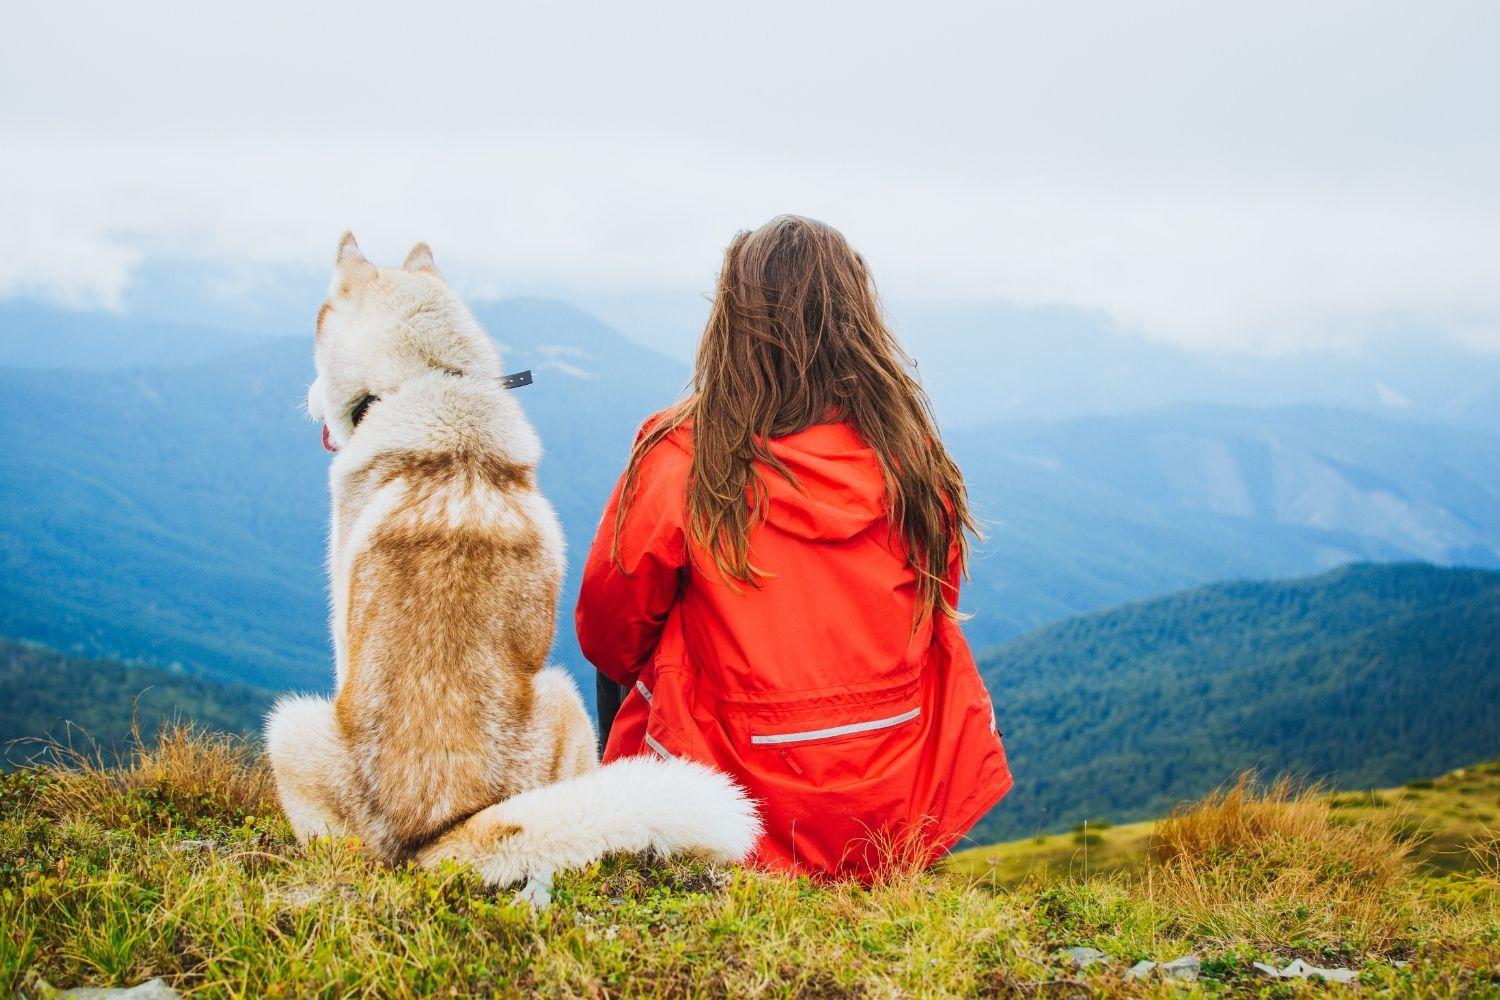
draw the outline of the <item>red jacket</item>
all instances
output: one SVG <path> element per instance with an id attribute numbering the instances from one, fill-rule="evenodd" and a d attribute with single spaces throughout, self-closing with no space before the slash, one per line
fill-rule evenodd
<path id="1" fill-rule="evenodd" d="M 991 703 L 957 624 L 938 613 L 913 631 L 917 583 L 886 523 L 882 477 L 874 454 L 846 424 L 823 424 L 769 443 L 796 477 L 800 490 L 772 471 L 761 469 L 769 497 L 767 520 L 751 531 L 751 564 L 768 573 L 756 586 L 722 580 L 710 557 L 690 541 L 685 523 L 685 493 L 691 460 L 691 431 L 681 427 L 646 454 L 619 547 L 624 573 L 610 557 L 619 485 L 609 503 L 585 568 L 575 623 L 583 654 L 602 672 L 632 689 L 621 706 L 606 748 L 605 761 L 648 752 L 709 762 L 734 776 L 759 800 L 766 831 L 753 860 L 765 868 L 870 879 L 891 862 L 929 864 L 954 844 L 1012 786 Z M 955 558 L 946 584 L 956 604 L 959 573 Z"/>

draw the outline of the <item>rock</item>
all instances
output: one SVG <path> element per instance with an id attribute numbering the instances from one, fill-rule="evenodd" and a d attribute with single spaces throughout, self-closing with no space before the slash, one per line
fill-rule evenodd
<path id="1" fill-rule="evenodd" d="M 182 995 L 160 978 L 154 978 L 130 988 L 81 988 L 68 990 L 62 995 L 80 1000 L 174 1000 Z"/>
<path id="2" fill-rule="evenodd" d="M 79 1000 L 176 1000 L 182 995 L 160 978 L 155 978 L 128 988 L 97 988 L 85 987 L 60 990 L 34 974 L 28 978 L 25 994 L 40 1000 L 56 1000 L 60 998 L 75 998 Z"/>
<path id="3" fill-rule="evenodd" d="M 1325 968 L 1312 965 L 1300 959 L 1295 959 L 1284 968 L 1278 969 L 1268 963 L 1258 962 L 1253 963 L 1254 968 L 1262 975 L 1268 978 L 1283 979 L 1301 979 L 1320 978 L 1328 982 L 1349 983 L 1356 982 L 1360 974 L 1357 970 L 1335 967 Z"/>
<path id="4" fill-rule="evenodd" d="M 1201 972 L 1201 961 L 1196 955 L 1187 955 L 1166 963 L 1158 963 L 1144 959 L 1137 963 L 1126 972 L 1126 979 L 1145 979 L 1158 970 L 1165 979 L 1181 982 L 1197 982 Z"/>
<path id="5" fill-rule="evenodd" d="M 1081 969 L 1086 968 L 1096 963 L 1110 961 L 1109 956 L 1098 950 L 1091 947 L 1074 947 L 1066 950 L 1065 955 L 1076 967 Z"/>
<path id="6" fill-rule="evenodd" d="M 1185 982 L 1197 982 L 1201 971 L 1201 961 L 1197 956 L 1188 955 L 1164 964 L 1160 968 L 1163 975 L 1168 979 Z"/>

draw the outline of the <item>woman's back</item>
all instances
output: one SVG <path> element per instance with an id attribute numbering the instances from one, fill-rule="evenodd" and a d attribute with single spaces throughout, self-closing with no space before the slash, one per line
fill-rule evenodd
<path id="1" fill-rule="evenodd" d="M 768 497 L 764 521 L 751 527 L 750 543 L 753 565 L 763 574 L 753 587 L 723 578 L 701 548 L 692 554 L 691 584 L 682 598 L 686 647 L 707 657 L 720 687 L 743 695 L 877 682 L 909 673 L 931 635 L 930 618 L 912 633 L 917 610 L 916 575 L 900 552 L 885 515 L 883 483 L 875 456 L 846 424 L 821 424 L 768 443 L 797 484 L 775 475 L 765 477 Z M 673 494 L 681 496 L 686 481 L 672 484 Z M 691 448 L 689 439 L 668 446 Z"/>
<path id="2" fill-rule="evenodd" d="M 611 731 L 606 760 L 646 752 L 710 762 L 734 775 L 761 801 L 767 832 L 757 859 L 768 867 L 869 876 L 894 863 L 926 862 L 946 848 L 1004 793 L 1010 783 L 988 701 L 955 624 L 945 616 L 918 616 L 917 577 L 887 519 L 882 475 L 875 455 L 846 424 L 830 422 L 768 442 L 795 482 L 768 475 L 765 518 L 750 530 L 751 561 L 762 574 L 753 587 L 724 578 L 685 527 L 683 501 L 691 468 L 691 426 L 682 426 L 657 443 L 641 464 L 635 502 L 614 546 L 596 543 L 588 561 L 577 621 L 580 643 L 592 663 L 632 688 Z M 607 526 L 616 509 L 618 494 L 604 518 Z"/>
<path id="3" fill-rule="evenodd" d="M 870 875 L 894 862 L 926 862 L 952 843 L 1011 786 L 990 703 L 956 623 L 958 586 L 973 525 L 961 473 L 944 448 L 912 366 L 885 323 L 867 266 L 838 231 L 814 220 L 784 215 L 731 241 L 696 362 L 691 396 L 644 427 L 590 553 L 576 615 L 581 648 L 604 675 L 630 687 L 605 750 L 608 758 L 646 751 L 709 762 L 738 777 L 760 800 L 767 831 L 757 857 L 766 866 Z"/>

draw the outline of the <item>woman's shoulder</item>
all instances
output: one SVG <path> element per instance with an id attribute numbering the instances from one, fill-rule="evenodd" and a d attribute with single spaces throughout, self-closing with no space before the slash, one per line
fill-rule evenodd
<path id="1" fill-rule="evenodd" d="M 692 462 L 692 431 L 690 419 L 682 414 L 679 405 L 655 412 L 642 423 L 635 437 L 635 446 L 640 447 L 643 442 L 649 442 L 646 451 L 639 457 L 638 476 L 652 480 L 687 478 Z"/>
<path id="2" fill-rule="evenodd" d="M 680 451 L 690 456 L 692 452 L 692 420 L 683 410 L 683 404 L 677 404 L 652 414 L 643 421 L 636 434 L 634 442 L 638 445 L 653 435 L 657 438 L 651 445 L 651 452 L 661 450 L 660 446 L 666 444 L 671 446 L 667 451 Z"/>

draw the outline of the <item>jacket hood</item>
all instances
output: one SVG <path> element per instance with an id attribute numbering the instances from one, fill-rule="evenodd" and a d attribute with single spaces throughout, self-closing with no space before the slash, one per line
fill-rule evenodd
<path id="1" fill-rule="evenodd" d="M 884 482 L 877 457 L 852 428 L 842 423 L 825 423 L 788 436 L 771 439 L 769 449 L 797 479 L 795 485 L 771 469 L 760 469 L 768 494 L 766 525 L 786 534 L 808 540 L 834 542 L 848 540 L 886 517 Z M 692 422 L 688 419 L 660 443 L 674 446 L 686 456 L 693 454 Z M 643 435 L 655 420 L 665 417 L 665 412 L 651 417 L 642 428 Z"/>
<path id="2" fill-rule="evenodd" d="M 767 525 L 788 534 L 811 540 L 842 541 L 859 534 L 885 518 L 885 490 L 877 455 L 846 424 L 822 424 L 769 442 L 769 449 L 797 479 L 795 485 L 770 469 L 761 470 L 769 494 Z"/>

